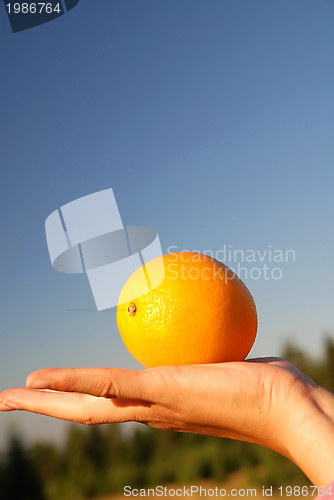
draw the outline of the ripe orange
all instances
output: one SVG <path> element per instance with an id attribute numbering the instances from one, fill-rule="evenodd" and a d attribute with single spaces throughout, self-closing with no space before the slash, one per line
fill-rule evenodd
<path id="1" fill-rule="evenodd" d="M 257 329 L 257 315 L 254 300 L 245 284 L 225 265 L 211 257 L 197 253 L 182 252 L 165 255 L 152 260 L 143 267 L 136 270 L 123 287 L 119 298 L 117 310 L 117 320 L 119 331 L 128 350 L 138 361 L 146 367 L 203 363 L 211 363 L 227 361 L 241 361 L 247 356 L 255 340 Z M 162 258 L 165 269 L 165 278 L 156 288 L 148 287 L 161 268 Z"/>

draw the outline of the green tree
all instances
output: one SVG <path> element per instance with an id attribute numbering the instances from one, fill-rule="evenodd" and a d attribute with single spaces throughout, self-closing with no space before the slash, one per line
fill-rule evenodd
<path id="1" fill-rule="evenodd" d="M 285 343 L 282 350 L 281 357 L 289 361 L 293 364 L 303 372 L 309 376 L 316 371 L 316 367 L 314 361 L 303 351 L 290 340 Z"/>
<path id="2" fill-rule="evenodd" d="M 79 425 L 73 425 L 69 432 L 64 450 L 62 454 L 57 493 L 59 498 L 72 500 L 79 497 L 92 498 L 104 494 L 114 493 L 122 488 L 126 479 L 125 469 L 123 461 L 124 451 L 124 444 L 118 426 L 103 426 L 95 425 L 87 428 Z"/>
<path id="3" fill-rule="evenodd" d="M 15 435 L 10 441 L 1 472 L 0 483 L 0 500 L 44 500 L 45 496 L 41 477 L 19 438 Z"/>

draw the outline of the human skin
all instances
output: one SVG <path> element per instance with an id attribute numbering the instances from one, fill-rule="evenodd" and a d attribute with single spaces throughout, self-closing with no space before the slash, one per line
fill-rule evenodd
<path id="1" fill-rule="evenodd" d="M 26 387 L 5 390 L 0 395 L 0 411 L 19 409 L 85 424 L 96 424 L 134 421 L 143 423 L 156 428 L 218 436 L 254 443 L 267 447 L 287 457 L 300 467 L 316 486 L 325 486 L 334 479 L 334 395 L 316 384 L 288 361 L 278 358 L 259 358 L 240 362 L 233 362 L 217 364 L 159 367 L 137 371 L 107 368 L 48 368 L 31 373 L 27 378 Z"/>

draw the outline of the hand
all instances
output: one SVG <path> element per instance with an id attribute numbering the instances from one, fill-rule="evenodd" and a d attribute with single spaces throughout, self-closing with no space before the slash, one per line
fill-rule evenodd
<path id="1" fill-rule="evenodd" d="M 255 443 L 272 449 L 286 456 L 295 462 L 315 484 L 325 486 L 334 478 L 334 395 L 317 385 L 290 363 L 278 358 L 260 358 L 242 362 L 202 365 L 168 366 L 136 371 L 106 368 L 58 368 L 38 370 L 27 377 L 27 387 L 7 390 L 0 394 L 0 411 L 19 409 L 85 424 L 96 424 L 135 421 L 157 428 L 219 436 Z"/>

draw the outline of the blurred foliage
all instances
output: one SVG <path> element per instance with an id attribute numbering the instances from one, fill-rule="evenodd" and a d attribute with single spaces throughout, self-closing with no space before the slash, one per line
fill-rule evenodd
<path id="1" fill-rule="evenodd" d="M 307 353 L 302 350 L 291 342 L 287 342 L 284 347 L 282 353 L 282 357 L 290 361 L 319 385 L 323 386 L 330 391 L 334 393 L 334 340 L 329 334 L 324 337 L 323 353 L 320 359 L 313 358 Z"/>
<path id="2" fill-rule="evenodd" d="M 14 435 L 10 440 L 6 456 L 4 458 L 0 471 L 0 500 L 43 500 L 46 498 L 43 490 L 43 480 L 34 462 L 29 455 L 29 453 L 23 446 L 20 439 Z"/>
<path id="3" fill-rule="evenodd" d="M 0 459 L 0 499 L 23 500 L 78 500 L 84 498 L 94 498 L 123 491 L 124 486 L 128 485 L 134 488 L 145 488 L 173 482 L 181 484 L 185 484 L 204 479 L 211 479 L 217 482 L 224 481 L 231 472 L 242 470 L 248 484 L 257 486 L 306 485 L 311 484 L 302 472 L 289 460 L 270 450 L 259 446 L 232 440 L 192 434 L 165 431 L 138 426 L 132 434 L 125 435 L 120 424 L 86 427 L 73 424 L 64 447 L 60 449 L 51 444 L 43 443 L 36 443 L 28 449 L 24 447 L 20 439 L 14 436 L 10 441 L 7 450 Z M 289 360 L 316 382 L 334 393 L 334 341 L 328 335 L 324 340 L 323 354 L 320 359 L 315 359 L 295 345 L 289 342 L 283 348 L 282 357 Z"/>

